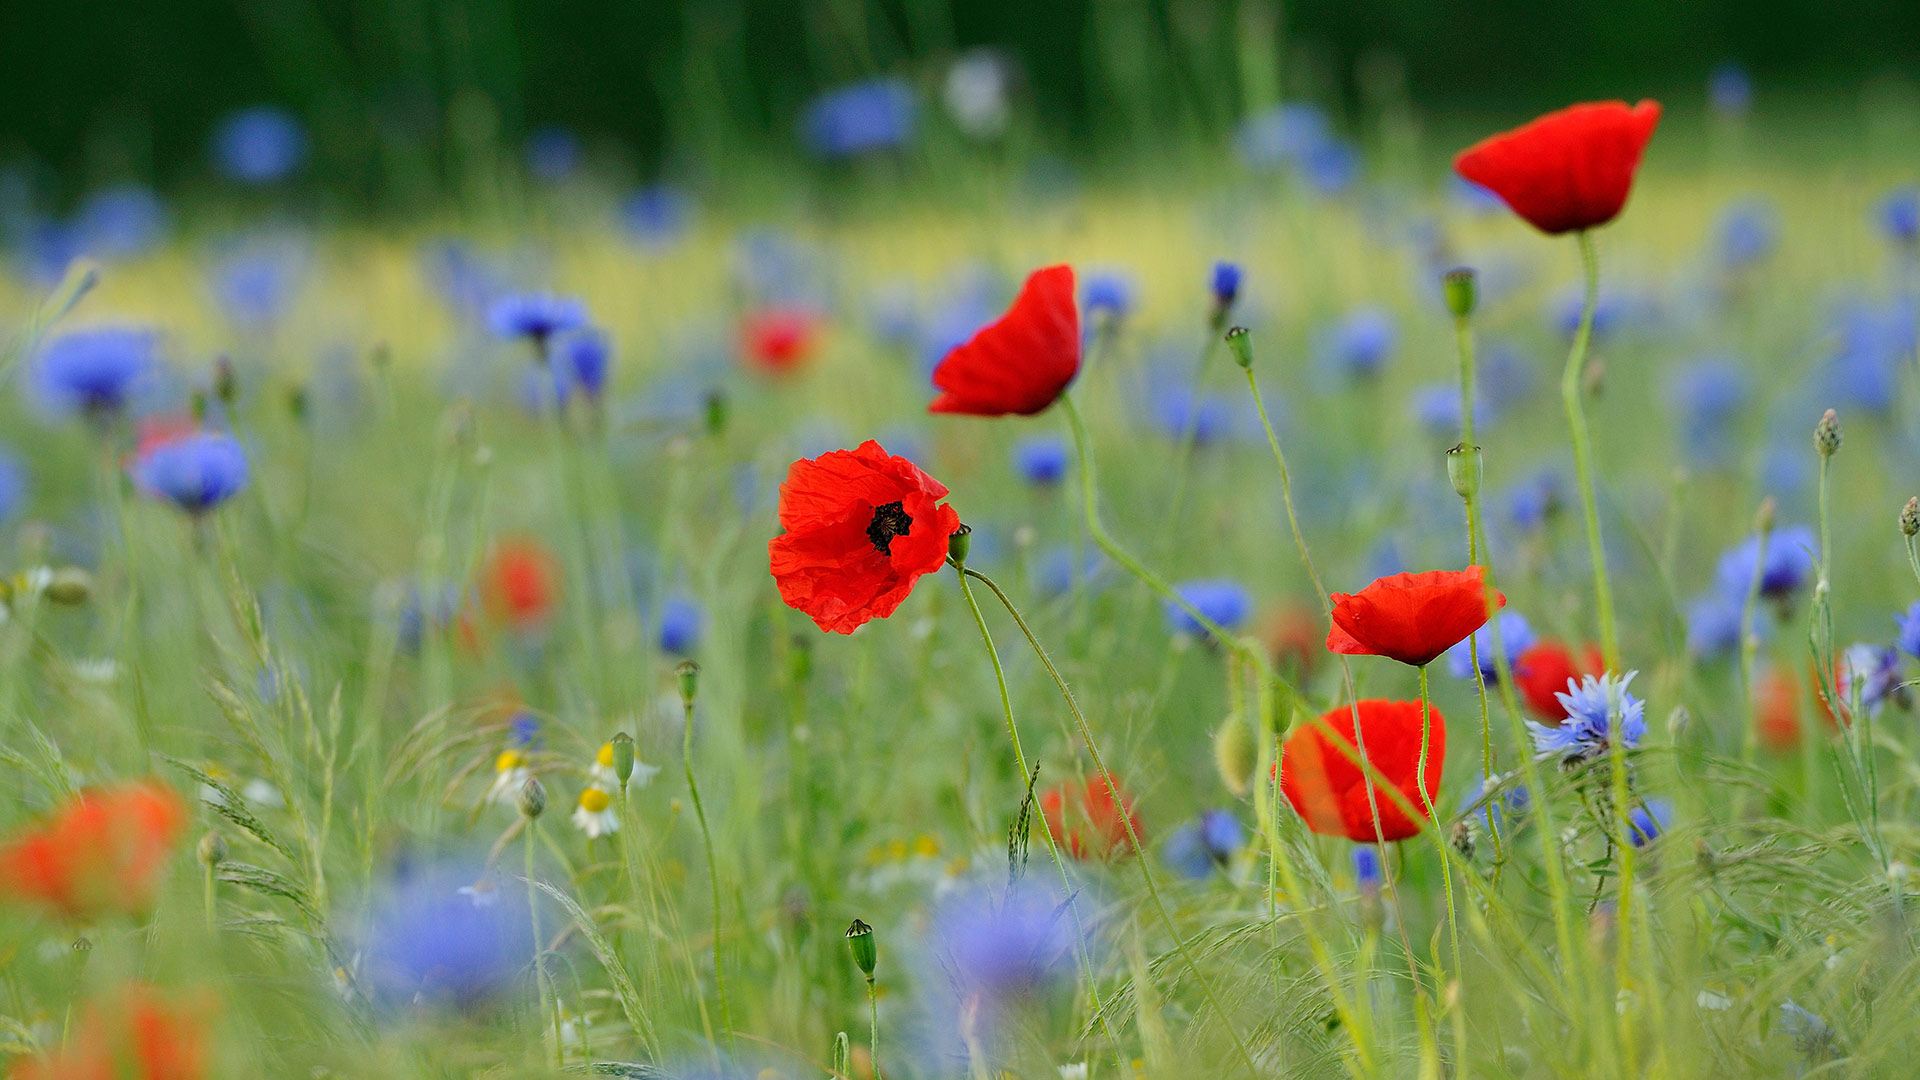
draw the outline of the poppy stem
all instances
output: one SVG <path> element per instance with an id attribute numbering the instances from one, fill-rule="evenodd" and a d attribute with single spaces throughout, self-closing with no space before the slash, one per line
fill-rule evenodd
<path id="1" fill-rule="evenodd" d="M 1471 314 L 1464 311 L 1455 315 L 1454 324 L 1461 385 L 1461 442 L 1457 450 L 1471 457 L 1465 466 L 1471 471 L 1469 483 L 1455 486 L 1462 499 L 1467 528 L 1468 565 L 1485 565 L 1484 583 L 1490 600 L 1494 591 L 1490 553 L 1483 563 L 1479 545 L 1478 492 L 1480 480 L 1480 449 L 1475 442 L 1474 421 L 1475 348 L 1471 327 Z M 1479 706 L 1482 734 L 1482 768 L 1483 790 L 1492 785 L 1496 770 L 1485 672 L 1481 667 L 1477 633 L 1468 637 L 1468 649 Z M 1500 867 L 1505 861 L 1504 842 L 1496 815 L 1488 814 L 1486 820 L 1495 849 L 1495 866 Z"/>
<path id="2" fill-rule="evenodd" d="M 694 700 L 689 696 L 683 698 L 684 717 L 683 732 L 683 766 L 689 793 L 695 809 L 709 871 L 710 897 L 713 909 L 713 953 L 716 989 L 723 1032 L 728 1041 L 732 1041 L 734 1029 L 726 987 L 721 949 L 722 921 L 721 893 L 711 834 L 691 760 L 694 713 Z"/>
<path id="3" fill-rule="evenodd" d="M 877 992 L 874 978 L 870 976 L 865 980 L 870 1009 L 870 1047 L 871 1067 L 875 1080 L 883 1080 L 879 1063 L 878 1044 Z"/>
<path id="4" fill-rule="evenodd" d="M 1594 585 L 1601 649 L 1607 670 L 1620 671 L 1620 657 L 1612 598 L 1597 512 L 1590 436 L 1582 402 L 1582 384 L 1597 305 L 1599 286 L 1599 270 L 1595 244 L 1590 230 L 1582 230 L 1576 234 L 1584 272 L 1584 292 L 1581 313 L 1562 378 L 1561 391 L 1569 428 L 1585 524 Z"/>
<path id="5" fill-rule="evenodd" d="M 1107 1023 L 1106 1010 L 1100 998 L 1077 902 L 1077 896 L 1051 828 L 1043 826 L 1042 831 L 1050 856 L 1065 888 L 1073 899 L 1068 905 L 1075 922 L 1075 948 L 1089 992 L 1095 1015 L 1110 1044 L 1117 1065 L 1123 1075 L 1127 1072 L 1126 1057 L 1117 1038 Z M 979 630 L 994 671 L 1015 759 L 1023 777 L 1035 776 L 1027 762 L 1018 733 L 1003 665 L 982 612 L 967 581 L 968 576 L 981 576 L 966 569 L 964 563 L 950 557 L 948 562 L 956 568 L 962 593 Z"/>
<path id="6" fill-rule="evenodd" d="M 1150 900 L 1172 939 L 1174 947 L 1205 997 L 1217 1013 L 1249 1072 L 1257 1077 L 1260 1070 L 1221 1002 L 1192 956 L 1161 897 L 1127 805 L 1100 751 L 1090 726 L 1065 680 L 1016 607 L 996 583 L 979 572 L 962 567 L 961 574 L 981 581 L 1001 602 L 1054 682 L 1074 718 L 1089 755 L 1103 780 L 1124 831 Z"/>
<path id="7" fill-rule="evenodd" d="M 1428 665 L 1418 665 L 1419 688 L 1421 709 L 1421 737 L 1415 774 L 1417 787 L 1424 803 L 1430 828 L 1439 829 L 1439 822 L 1427 780 L 1432 730 L 1432 710 L 1429 692 Z M 1440 867 L 1443 875 L 1443 886 L 1448 912 L 1448 927 L 1453 956 L 1454 978 L 1460 979 L 1463 971 L 1458 933 L 1458 924 L 1453 887 L 1451 862 L 1443 856 Z"/>

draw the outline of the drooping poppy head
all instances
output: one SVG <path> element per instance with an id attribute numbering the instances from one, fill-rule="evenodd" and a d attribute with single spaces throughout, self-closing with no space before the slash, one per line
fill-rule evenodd
<path id="1" fill-rule="evenodd" d="M 1311 831 L 1365 843 L 1405 839 L 1420 833 L 1429 803 L 1438 795 L 1446 746 L 1445 719 L 1437 708 L 1428 707 L 1425 774 L 1419 772 L 1423 723 L 1421 702 L 1371 699 L 1324 713 L 1321 719 L 1339 740 L 1338 744 L 1314 724 L 1301 725 L 1285 740 L 1280 771 L 1281 790 Z M 1377 773 L 1372 804 L 1358 759 L 1354 714 L 1356 710 L 1367 757 Z M 1419 816 L 1411 819 L 1379 782 L 1379 777 L 1401 792 Z M 1372 806 L 1379 809 L 1377 828 Z"/>
<path id="2" fill-rule="evenodd" d="M 779 519 L 785 533 L 769 541 L 770 567 L 784 602 L 811 617 L 822 630 L 848 634 L 871 619 L 888 617 L 902 603 L 919 577 L 939 569 L 947 558 L 949 537 L 961 527 L 958 513 L 940 502 L 949 490 L 903 457 L 890 455 L 871 439 L 854 450 L 839 450 L 794 462 L 780 490 Z"/>
<path id="3" fill-rule="evenodd" d="M 529 627 L 545 620 L 556 603 L 560 586 L 560 570 L 555 560 L 545 547 L 532 540 L 520 539 L 503 542 L 497 546 L 487 567 L 482 589 L 487 612 L 498 620 L 522 627 Z"/>
<path id="4" fill-rule="evenodd" d="M 752 313 L 743 320 L 740 330 L 740 353 L 757 369 L 770 374 L 781 374 L 793 371 L 811 357 L 818 339 L 819 321 L 813 313 L 803 308 L 768 308 Z"/>
<path id="5" fill-rule="evenodd" d="M 1624 207 L 1645 147 L 1661 117 L 1661 105 L 1649 99 L 1632 106 L 1618 101 L 1580 104 L 1544 115 L 1516 129 L 1489 137 L 1457 155 L 1453 167 L 1460 176 L 1494 191 L 1521 217 L 1548 235 L 1588 229 L 1609 223 Z"/>
<path id="6" fill-rule="evenodd" d="M 195 1080 L 207 1074 L 206 1033 L 199 1011 L 180 1006 L 156 987 L 135 983 L 121 988 L 110 999 L 89 1003 L 63 1048 L 46 1056 L 24 1060 L 9 1074 L 16 1080 L 102 1080 L 116 1076 L 130 1080 Z"/>
<path id="7" fill-rule="evenodd" d="M 1044 822 L 1055 842 L 1076 859 L 1107 859 L 1131 853 L 1132 846 L 1128 838 L 1129 822 L 1135 836 L 1145 843 L 1144 829 L 1130 797 L 1115 778 L 1120 797 L 1118 806 L 1104 778 L 1096 775 L 1081 783 L 1064 783 L 1042 792 L 1038 800 Z"/>
<path id="8" fill-rule="evenodd" d="M 1414 666 L 1426 665 L 1484 625 L 1493 611 L 1505 605 L 1505 595 L 1484 585 L 1484 567 L 1472 566 L 1462 571 L 1437 571 L 1398 574 L 1377 579 L 1357 594 L 1332 593 L 1332 624 L 1326 640 L 1328 651 L 1352 655 L 1380 655 Z"/>
<path id="9" fill-rule="evenodd" d="M 159 782 L 142 781 L 120 787 L 82 792 L 49 820 L 18 832 L 0 847 L 0 894 L 39 904 L 72 918 L 85 920 L 113 914 L 140 915 L 149 910 L 164 875 L 167 860 L 186 826 L 189 813 L 177 794 Z"/>
<path id="10" fill-rule="evenodd" d="M 1053 403 L 1077 374 L 1081 357 L 1080 315 L 1076 304 L 1074 270 L 1068 265 L 1056 265 L 1032 273 L 1007 313 L 946 355 L 933 372 L 932 382 L 942 393 L 928 406 L 931 412 L 989 416 L 1037 414 Z"/>
<path id="11" fill-rule="evenodd" d="M 1587 675 L 1597 675 L 1605 670 L 1604 662 L 1597 648 L 1589 644 L 1578 659 L 1566 645 L 1552 640 L 1545 640 L 1519 653 L 1512 661 L 1515 684 L 1524 705 L 1540 722 L 1557 725 L 1566 715 L 1557 695 L 1566 690 L 1569 681 L 1577 682 Z"/>

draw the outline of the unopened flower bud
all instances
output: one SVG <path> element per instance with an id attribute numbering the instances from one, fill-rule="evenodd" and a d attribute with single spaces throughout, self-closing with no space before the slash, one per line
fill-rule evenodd
<path id="1" fill-rule="evenodd" d="M 690 709 L 695 701 L 697 694 L 700 668 L 697 663 L 689 659 L 681 661 L 676 669 L 679 691 L 684 705 Z"/>
<path id="2" fill-rule="evenodd" d="M 873 979 L 877 961 L 877 951 L 873 927 L 856 917 L 845 933 L 854 962 L 868 980 Z"/>
<path id="3" fill-rule="evenodd" d="M 635 765 L 635 755 L 634 742 L 631 735 L 623 731 L 615 734 L 610 741 L 613 772 L 624 789 L 633 773 Z"/>
<path id="4" fill-rule="evenodd" d="M 217 866 L 225 861 L 229 852 L 227 842 L 221 832 L 210 830 L 199 841 L 196 852 L 199 862 L 208 867 Z"/>
<path id="5" fill-rule="evenodd" d="M 1480 446 L 1457 443 L 1446 452 L 1446 463 L 1449 479 L 1455 492 L 1465 500 L 1474 497 L 1480 489 L 1482 476 L 1482 463 Z"/>
<path id="6" fill-rule="evenodd" d="M 1244 369 L 1250 369 L 1253 362 L 1249 330 L 1242 326 L 1236 326 L 1226 331 L 1225 340 L 1236 363 Z"/>
<path id="7" fill-rule="evenodd" d="M 83 604 L 90 598 L 92 589 L 92 578 L 86 570 L 76 567 L 63 567 L 52 570 L 47 580 L 43 592 L 44 597 L 50 602 L 68 606 Z"/>
<path id="8" fill-rule="evenodd" d="M 1839 423 L 1835 411 L 1829 408 L 1824 413 L 1816 427 L 1815 436 L 1815 448 L 1822 458 L 1831 457 L 1839 449 L 1842 439 Z"/>
<path id="9" fill-rule="evenodd" d="M 538 818 L 545 810 L 547 803 L 547 797 L 544 787 L 537 777 L 530 776 L 522 785 L 517 795 L 517 808 L 529 820 Z"/>
<path id="10" fill-rule="evenodd" d="M 1447 271 L 1443 276 L 1443 291 L 1448 309 L 1458 319 L 1465 319 L 1472 314 L 1476 306 L 1477 296 L 1476 273 L 1472 268 L 1461 267 Z"/>
<path id="11" fill-rule="evenodd" d="M 950 560 L 957 566 L 964 567 L 970 551 L 970 539 L 971 527 L 963 523 L 949 536 L 948 547 Z"/>
<path id="12" fill-rule="evenodd" d="M 1909 498 L 1899 516 L 1899 526 L 1902 534 L 1910 538 L 1920 533 L 1920 497 Z"/>
<path id="13" fill-rule="evenodd" d="M 1225 786 L 1237 797 L 1244 797 L 1249 790 L 1256 765 L 1256 752 L 1255 741 L 1245 719 L 1238 713 L 1230 714 L 1213 736 L 1213 747 L 1217 769 Z"/>

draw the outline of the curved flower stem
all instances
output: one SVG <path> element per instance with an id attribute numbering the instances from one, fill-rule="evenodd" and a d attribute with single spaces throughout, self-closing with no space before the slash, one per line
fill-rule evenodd
<path id="1" fill-rule="evenodd" d="M 1439 821 L 1426 780 L 1426 775 L 1432 731 L 1432 709 L 1429 696 L 1428 665 L 1418 665 L 1419 690 L 1421 709 L 1421 737 L 1415 775 L 1415 783 L 1420 793 L 1431 829 L 1439 829 Z M 1458 922 L 1452 880 L 1452 868 L 1448 859 L 1442 858 L 1443 887 L 1448 911 L 1448 927 L 1453 955 L 1453 966 L 1456 979 L 1461 976 L 1462 965 L 1458 931 Z"/>
<path id="2" fill-rule="evenodd" d="M 1023 780 L 1035 775 L 1025 757 L 1014 716 L 1004 668 L 980 608 L 967 582 L 968 575 L 978 576 L 950 558 L 949 563 L 955 567 L 963 596 L 979 630 L 993 668 L 1013 751 Z M 1120 1044 L 1107 1022 L 1105 1007 L 1100 998 L 1077 902 L 1070 902 L 1068 906 L 1075 922 L 1075 949 L 1101 1030 L 1107 1037 L 1121 1073 L 1126 1073 L 1126 1057 Z M 1050 857 L 1070 898 L 1075 891 L 1051 829 L 1043 826 L 1042 831 Z"/>
<path id="3" fill-rule="evenodd" d="M 544 945 L 540 929 L 538 910 L 538 888 L 535 875 L 535 858 L 537 817 L 524 817 L 526 839 L 525 862 L 529 909 L 533 947 L 533 961 L 540 1002 L 541 1020 L 536 1028 L 545 1024 L 549 1018 L 553 1022 L 557 1063 L 561 1070 L 565 1068 L 565 1053 L 558 1005 L 545 969 Z"/>
<path id="4" fill-rule="evenodd" d="M 1568 423 L 1583 511 L 1593 578 L 1601 648 L 1607 670 L 1619 672 L 1620 658 L 1612 597 L 1598 520 L 1593 473 L 1591 443 L 1581 398 L 1583 376 L 1598 298 L 1599 276 L 1597 256 L 1591 232 L 1583 230 L 1576 234 L 1584 272 L 1584 296 L 1580 318 L 1562 377 L 1561 392 Z"/>
<path id="5" fill-rule="evenodd" d="M 697 784 L 691 760 L 694 713 L 692 700 L 687 700 L 684 707 L 683 744 L 683 769 L 702 837 L 704 851 L 709 870 L 710 896 L 713 909 L 713 952 L 716 988 L 723 1032 L 727 1040 L 732 1041 L 734 1029 L 726 987 L 721 948 L 722 920 L 721 892 L 718 880 L 718 870 L 709 825 Z"/>
<path id="6" fill-rule="evenodd" d="M 1258 1078 L 1260 1071 L 1243 1039 L 1189 950 L 1160 895 L 1145 852 L 1119 788 L 1101 753 L 1089 724 L 1063 677 L 1018 610 L 995 582 L 979 572 L 961 567 L 962 576 L 979 580 L 990 589 L 1001 602 L 1054 682 L 1073 717 L 1089 755 L 1102 778 L 1126 834 L 1131 852 L 1152 904 L 1170 936 L 1177 952 L 1231 1038 L 1249 1073 Z"/>
<path id="7" fill-rule="evenodd" d="M 1459 450 L 1475 457 L 1468 465 L 1474 476 L 1468 485 L 1460 489 L 1467 525 L 1468 565 L 1486 565 L 1490 576 L 1490 553 L 1483 564 L 1479 541 L 1478 503 L 1479 471 L 1479 448 L 1475 441 L 1474 417 L 1475 350 L 1469 315 L 1457 315 L 1454 320 L 1461 386 L 1462 439 Z M 1468 647 L 1481 720 L 1483 790 L 1491 786 L 1496 772 L 1486 678 L 1479 654 L 1478 634 L 1468 636 Z M 1502 865 L 1505 860 L 1504 844 L 1497 815 L 1487 814 L 1486 820 L 1495 848 L 1495 865 Z M 1494 589 L 1490 580 L 1486 586 L 1490 598 Z"/>

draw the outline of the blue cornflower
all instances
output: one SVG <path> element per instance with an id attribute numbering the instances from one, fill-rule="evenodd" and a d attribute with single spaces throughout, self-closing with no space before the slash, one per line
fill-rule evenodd
<path id="1" fill-rule="evenodd" d="M 97 257 L 120 258 L 138 255 L 156 246 L 165 237 L 168 221 L 166 211 L 158 196 L 150 189 L 137 184 L 126 184 L 105 189 L 92 195 L 81 205 L 76 216 L 75 227 L 87 252 Z"/>
<path id="2" fill-rule="evenodd" d="M 590 401 L 598 401 L 606 385 L 612 356 L 612 346 L 606 334 L 596 328 L 587 327 L 563 337 L 557 350 L 556 375 L 569 390 L 576 388 Z"/>
<path id="3" fill-rule="evenodd" d="M 1042 487 L 1050 487 L 1059 483 L 1065 474 L 1069 459 L 1067 443 L 1058 435 L 1042 434 L 1026 437 L 1015 443 L 1013 450 L 1013 459 L 1016 470 L 1027 483 Z"/>
<path id="4" fill-rule="evenodd" d="M 1380 889 L 1383 879 L 1383 871 L 1378 848 L 1368 844 L 1356 844 L 1351 849 L 1353 870 L 1357 887 L 1363 892 L 1372 892 Z"/>
<path id="5" fill-rule="evenodd" d="M 1683 447 L 1689 460 L 1698 465 L 1719 466 L 1730 464 L 1735 452 L 1734 427 L 1747 398 L 1746 379 L 1742 367 L 1729 359 L 1713 358 L 1693 363 L 1677 372 L 1671 383 L 1671 395 L 1679 415 Z"/>
<path id="6" fill-rule="evenodd" d="M 1842 653 L 1836 666 L 1835 689 L 1844 709 L 1851 709 L 1856 703 L 1871 714 L 1901 687 L 1900 654 L 1896 648 L 1869 643 L 1857 643 L 1850 646 Z"/>
<path id="7" fill-rule="evenodd" d="M 1750 109 L 1753 96 L 1753 86 L 1751 76 L 1743 66 L 1733 61 L 1725 61 L 1715 67 L 1709 75 L 1708 86 L 1709 103 L 1714 112 L 1727 117 L 1744 116 Z"/>
<path id="8" fill-rule="evenodd" d="M 1219 261 L 1214 264 L 1211 275 L 1210 286 L 1217 310 L 1224 313 L 1234 305 L 1242 284 L 1243 270 L 1239 264 L 1228 261 Z"/>
<path id="9" fill-rule="evenodd" d="M 1475 812 L 1481 824 L 1490 830 L 1497 824 L 1504 825 L 1507 814 L 1524 814 L 1531 804 L 1530 793 L 1524 785 L 1515 785 L 1500 793 L 1499 788 L 1504 781 L 1503 777 L 1497 775 L 1491 779 L 1495 792 L 1491 797 L 1487 794 L 1489 783 L 1485 778 L 1477 780 L 1460 804 L 1462 814 Z"/>
<path id="10" fill-rule="evenodd" d="M 546 342 L 556 335 L 578 329 L 586 325 L 587 317 L 585 307 L 578 299 L 542 293 L 522 293 L 502 296 L 493 302 L 487 313 L 488 325 L 496 336 L 509 339 L 525 339 L 544 349 Z"/>
<path id="11" fill-rule="evenodd" d="M 1777 244 L 1779 229 L 1777 212 L 1770 201 L 1760 198 L 1749 198 L 1732 203 L 1721 214 L 1717 228 L 1720 260 L 1726 267 L 1737 269 L 1758 263 L 1772 253 Z"/>
<path id="12" fill-rule="evenodd" d="M 1296 103 L 1272 108 L 1248 117 L 1241 122 L 1235 136 L 1236 148 L 1243 162 L 1256 171 L 1273 171 L 1284 165 L 1298 162 L 1302 156 L 1331 137 L 1331 130 L 1326 114 L 1314 105 Z"/>
<path id="13" fill-rule="evenodd" d="M 1889 412 L 1895 403 L 1900 367 L 1915 349 L 1916 321 L 1912 300 L 1897 300 L 1883 305 L 1857 298 L 1839 306 L 1834 322 L 1839 344 L 1825 371 L 1827 392 L 1841 407 L 1877 413 Z"/>
<path id="14" fill-rule="evenodd" d="M 211 287 L 224 314 L 237 325 L 256 329 L 272 325 L 284 314 L 295 294 L 303 266 L 302 252 L 290 245 L 270 242 L 246 245 L 229 252 L 215 262 L 209 272 Z"/>
<path id="15" fill-rule="evenodd" d="M 8 450 L 0 449 L 0 523 L 8 520 L 25 504 L 29 492 L 27 473 L 17 456 Z"/>
<path id="16" fill-rule="evenodd" d="M 1830 1056 L 1834 1048 L 1835 1036 L 1829 1025 L 1820 1017 L 1789 999 L 1781 1005 L 1778 1029 L 1795 1041 L 1797 1049 L 1809 1059 L 1822 1059 Z"/>
<path id="17" fill-rule="evenodd" d="M 152 331 L 129 327 L 100 327 L 70 332 L 47 343 L 30 372 L 31 385 L 39 401 L 58 412 L 79 412 L 95 415 L 119 411 L 155 368 L 156 339 Z"/>
<path id="18" fill-rule="evenodd" d="M 540 726 L 539 718 L 531 712 L 521 710 L 515 712 L 509 720 L 507 733 L 509 745 L 516 748 L 525 748 L 533 745 L 539 740 Z"/>
<path id="19" fill-rule="evenodd" d="M 1644 847 L 1663 834 L 1671 825 L 1673 813 L 1672 802 L 1663 798 L 1651 798 L 1632 808 L 1628 814 L 1629 840 L 1636 847 Z"/>
<path id="20" fill-rule="evenodd" d="M 1500 635 L 1508 657 L 1517 657 L 1533 646 L 1537 637 L 1525 617 L 1516 612 L 1502 611 L 1497 616 Z M 1475 631 L 1470 639 L 1477 650 L 1481 675 L 1488 686 L 1496 685 L 1498 678 L 1492 627 L 1491 623 Z M 1474 667 L 1468 641 L 1462 641 L 1448 650 L 1446 656 L 1449 671 L 1455 678 L 1472 679 Z"/>
<path id="21" fill-rule="evenodd" d="M 212 146 L 215 165 L 229 178 L 244 184 L 263 185 L 283 179 L 300 166 L 307 152 L 307 138 L 298 120 L 287 110 L 273 106 L 255 106 L 230 114 L 216 129 Z"/>
<path id="22" fill-rule="evenodd" d="M 395 869 L 370 907 L 361 944 L 365 982 L 375 1001 L 392 1009 L 434 1004 L 470 1009 L 511 988 L 533 959 L 527 891 L 516 882 L 491 877 L 482 858 L 404 863 Z"/>
<path id="23" fill-rule="evenodd" d="M 156 444 L 143 452 L 130 468 L 137 487 L 151 495 L 171 502 L 180 509 L 196 516 L 210 511 L 246 487 L 249 471 L 246 453 L 238 441 L 226 433 L 202 431 Z"/>
<path id="24" fill-rule="evenodd" d="M 1768 600 L 1782 601 L 1790 597 L 1804 585 L 1814 570 L 1813 550 L 1816 544 L 1812 530 L 1805 526 L 1794 525 L 1777 528 L 1766 538 L 1764 563 L 1760 568 L 1759 594 Z M 1716 572 L 1716 585 L 1724 596 L 1743 603 L 1753 578 L 1756 560 L 1760 558 L 1761 538 L 1756 534 L 1722 554 Z"/>
<path id="25" fill-rule="evenodd" d="M 800 121 L 800 136 L 804 145 L 815 154 L 827 160 L 847 159 L 873 152 L 903 148 L 912 138 L 917 120 L 917 104 L 911 87 L 901 78 L 881 78 L 844 86 L 816 97 L 806 106 Z"/>
<path id="26" fill-rule="evenodd" d="M 1212 579 L 1179 583 L 1174 589 L 1182 599 L 1224 630 L 1232 631 L 1247 619 L 1252 610 L 1252 596 L 1245 587 L 1234 581 L 1223 579 Z M 1164 606 L 1170 627 L 1176 633 L 1204 638 L 1208 631 L 1189 613 L 1169 600 Z"/>
<path id="27" fill-rule="evenodd" d="M 672 594 L 663 601 L 660 613 L 658 643 L 662 652 L 673 656 L 688 656 L 697 648 L 704 626 L 704 612 L 693 599 L 683 594 Z"/>
<path id="28" fill-rule="evenodd" d="M 1896 647 L 1911 656 L 1920 658 L 1920 601 L 1916 601 L 1908 607 L 1904 613 L 1895 615 L 1894 620 L 1897 626 Z M 0 510 L 0 519 L 6 517 L 4 510 Z"/>
<path id="29" fill-rule="evenodd" d="M 1531 721 L 1527 722 L 1537 753 L 1543 757 L 1558 757 L 1567 762 L 1590 759 L 1608 753 L 1612 736 L 1617 730 L 1622 746 L 1627 749 L 1634 748 L 1645 734 L 1644 702 L 1630 693 L 1628 687 L 1638 672 L 1628 672 L 1623 677 L 1608 673 L 1598 677 L 1588 675 L 1577 685 L 1570 678 L 1568 691 L 1555 694 L 1568 714 L 1560 725 L 1550 726 Z"/>
<path id="30" fill-rule="evenodd" d="M 1036 587 L 1047 597 L 1058 597 L 1072 592 L 1076 586 L 1091 584 L 1105 565 L 1098 552 L 1090 549 L 1077 552 L 1071 544 L 1061 543 L 1052 546 L 1040 555 L 1032 570 Z"/>
<path id="31" fill-rule="evenodd" d="M 1074 924 L 1061 899 L 1029 878 L 1023 878 L 1005 891 L 983 885 L 967 888 L 946 898 L 935 907 L 930 918 L 930 944 L 936 960 L 963 997 L 979 996 L 988 1006 L 1012 1005 L 1019 999 L 1047 989 L 1071 970 Z"/>
<path id="32" fill-rule="evenodd" d="M 528 169 L 537 179 L 550 183 L 563 181 L 573 174 L 580 164 L 581 150 L 578 138 L 570 131 L 557 127 L 548 127 L 537 130 L 528 138 L 525 150 Z"/>
<path id="33" fill-rule="evenodd" d="M 1458 384 L 1444 382 L 1427 383 L 1415 390 L 1412 410 L 1419 424 L 1430 436 L 1443 441 L 1453 441 L 1462 429 L 1462 419 Z M 1473 406 L 1476 428 L 1482 428 L 1488 423 L 1490 416 L 1486 401 L 1477 395 Z"/>
<path id="34" fill-rule="evenodd" d="M 1214 809 L 1202 812 L 1197 819 L 1188 822 L 1169 834 L 1163 853 L 1164 860 L 1188 879 L 1197 880 L 1208 878 L 1217 869 L 1225 867 L 1244 843 L 1245 833 L 1240 821 L 1227 811 Z"/>
<path id="35" fill-rule="evenodd" d="M 634 191 L 621 202 L 618 217 L 628 236 L 642 248 L 661 249 L 669 246 L 684 236 L 692 220 L 693 207 L 691 198 L 676 188 L 661 183 Z"/>
<path id="36" fill-rule="evenodd" d="M 1890 239 L 1897 243 L 1910 246 L 1920 243 L 1920 187 L 1903 187 L 1890 192 L 1880 200 L 1877 209 L 1878 224 Z"/>
<path id="37" fill-rule="evenodd" d="M 1297 172 L 1303 183 L 1317 194 L 1324 196 L 1333 196 L 1345 192 L 1359 179 L 1362 169 L 1362 161 L 1358 151 L 1345 140 L 1330 136 L 1307 147 L 1297 160 Z"/>
<path id="38" fill-rule="evenodd" d="M 1115 270 L 1094 270 L 1086 273 L 1082 280 L 1081 291 L 1081 305 L 1090 320 L 1098 314 L 1111 319 L 1120 319 L 1129 314 L 1135 305 L 1137 289 L 1131 275 Z"/>
<path id="39" fill-rule="evenodd" d="M 1564 490 L 1559 474 L 1551 469 L 1543 469 L 1515 484 L 1507 496 L 1507 516 L 1516 527 L 1525 532 L 1536 531 L 1545 525 L 1546 521 L 1564 505 Z"/>
<path id="40" fill-rule="evenodd" d="M 1181 382 L 1169 379 L 1152 388 L 1151 418 L 1162 433 L 1175 440 L 1190 439 L 1195 447 L 1211 446 L 1232 434 L 1237 424 L 1236 399 L 1210 393 L 1204 394 Z"/>
<path id="41" fill-rule="evenodd" d="M 1481 343 L 1476 389 L 1489 412 L 1497 413 L 1524 400 L 1533 390 L 1537 380 L 1534 369 L 1516 346 L 1509 342 L 1494 340 Z"/>
<path id="42" fill-rule="evenodd" d="M 1744 603 L 1740 597 L 1730 597 L 1717 589 L 1697 597 L 1688 605 L 1686 613 L 1687 633 L 1687 648 L 1693 656 L 1704 659 L 1729 655 L 1738 647 Z"/>
<path id="43" fill-rule="evenodd" d="M 1323 338 L 1321 352 L 1323 360 L 1335 370 L 1351 378 L 1364 379 L 1377 376 L 1396 347 L 1397 331 L 1392 315 L 1382 307 L 1366 307 L 1351 312 L 1331 328 Z"/>
<path id="44" fill-rule="evenodd" d="M 1596 295 L 1591 331 L 1592 340 L 1599 341 L 1611 336 L 1625 322 L 1632 312 L 1629 300 L 1620 294 L 1603 289 Z M 1572 338 L 1577 332 L 1585 301 L 1583 289 L 1579 286 L 1573 286 L 1560 293 L 1552 308 L 1551 321 L 1563 337 Z"/>

